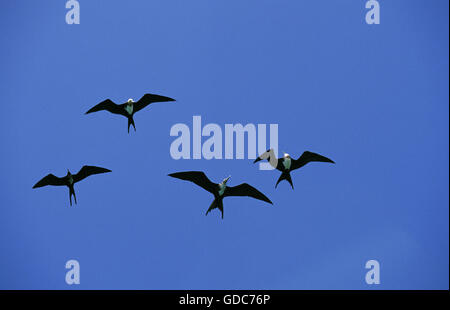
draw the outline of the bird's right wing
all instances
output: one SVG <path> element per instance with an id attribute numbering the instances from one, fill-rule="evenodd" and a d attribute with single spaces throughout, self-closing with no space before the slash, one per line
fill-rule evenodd
<path id="1" fill-rule="evenodd" d="M 227 185 L 225 192 L 224 191 L 224 196 L 246 196 L 261 200 L 269 203 L 272 204 L 271 200 L 258 190 L 250 185 L 246 183 L 242 183 L 242 184 L 232 187 L 228 187 Z"/>
<path id="2" fill-rule="evenodd" d="M 93 107 L 88 111 L 84 114 L 87 114 L 103 110 L 105 110 L 110 112 L 116 114 L 126 115 L 123 105 L 118 105 L 109 99 L 107 99 Z"/>
<path id="3" fill-rule="evenodd" d="M 144 96 L 137 101 L 134 105 L 134 111 L 137 112 L 141 110 L 147 106 L 152 103 L 159 102 L 164 102 L 175 101 L 175 99 L 168 97 L 159 95 L 151 94 L 145 94 Z"/>
<path id="4" fill-rule="evenodd" d="M 73 179 L 75 183 L 78 182 L 91 175 L 104 173 L 111 172 L 111 170 L 105 168 L 93 166 L 90 166 L 84 165 L 77 174 L 73 175 Z"/>
<path id="5" fill-rule="evenodd" d="M 33 186 L 33 188 L 37 188 L 49 185 L 58 186 L 66 185 L 64 178 L 59 178 L 52 174 L 49 174 L 43 178 Z"/>
<path id="6" fill-rule="evenodd" d="M 208 178 L 203 172 L 199 171 L 190 171 L 186 172 L 180 172 L 169 174 L 169 176 L 180 179 L 192 182 L 208 191 L 209 192 L 214 194 L 216 190 L 217 186 L 218 185 L 212 182 L 208 179 Z"/>
<path id="7" fill-rule="evenodd" d="M 297 160 L 293 160 L 292 163 L 291 170 L 294 170 L 302 167 L 308 163 L 311 162 L 322 162 L 335 163 L 334 161 L 326 157 L 319 154 L 307 151 L 305 151 Z"/>

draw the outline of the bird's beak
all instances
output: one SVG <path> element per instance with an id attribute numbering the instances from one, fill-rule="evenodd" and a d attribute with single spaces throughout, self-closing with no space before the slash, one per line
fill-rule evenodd
<path id="1" fill-rule="evenodd" d="M 230 176 L 225 179 L 225 183 L 229 182 L 227 181 L 232 177 Z"/>
<path id="2" fill-rule="evenodd" d="M 258 157 L 254 160 L 253 164 L 254 163 L 258 162 L 262 160 L 260 157 Z"/>

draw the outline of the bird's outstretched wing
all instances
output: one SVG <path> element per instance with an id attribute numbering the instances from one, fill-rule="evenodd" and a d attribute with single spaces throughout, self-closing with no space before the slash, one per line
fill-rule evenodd
<path id="1" fill-rule="evenodd" d="M 152 94 L 145 94 L 140 100 L 135 103 L 134 104 L 134 112 L 137 112 L 141 110 L 150 104 L 156 102 L 163 102 L 174 101 L 176 100 L 168 97 Z"/>
<path id="2" fill-rule="evenodd" d="M 169 176 L 180 179 L 192 182 L 201 187 L 209 192 L 214 194 L 217 188 L 217 184 L 211 182 L 208 178 L 203 172 L 199 171 L 189 171 L 187 172 L 180 172 L 169 174 Z"/>
<path id="3" fill-rule="evenodd" d="M 281 158 L 277 159 L 273 150 L 274 149 L 270 149 L 260 155 L 259 157 L 255 159 L 253 163 L 255 163 L 265 159 L 273 166 L 276 164 L 276 169 L 282 171 L 284 170 L 283 161 L 283 159 Z"/>
<path id="4" fill-rule="evenodd" d="M 109 172 L 111 172 L 111 170 L 99 167 L 93 166 L 85 166 L 87 165 L 83 166 L 77 174 L 73 175 L 73 179 L 75 183 L 78 182 L 91 175 L 104 173 Z"/>
<path id="5" fill-rule="evenodd" d="M 336 163 L 330 159 L 319 154 L 307 151 L 306 151 L 296 160 L 292 160 L 291 170 L 294 170 L 302 167 L 308 163 L 311 162 L 323 162 Z"/>
<path id="6" fill-rule="evenodd" d="M 122 103 L 122 105 L 118 105 L 109 99 L 107 99 L 93 107 L 88 111 L 84 114 L 87 114 L 103 110 L 105 110 L 115 114 L 120 114 L 126 116 L 126 112 Z"/>
<path id="7" fill-rule="evenodd" d="M 63 178 L 56 177 L 56 176 L 52 174 L 49 174 L 43 178 L 33 186 L 33 188 L 37 188 L 49 185 L 55 186 L 59 186 L 66 185 L 65 179 Z"/>
<path id="8" fill-rule="evenodd" d="M 227 185 L 225 192 L 224 193 L 224 197 L 229 196 L 246 196 L 261 200 L 269 203 L 273 204 L 269 198 L 255 188 L 250 185 L 246 183 L 242 183 L 242 184 L 232 187 L 228 187 Z"/>

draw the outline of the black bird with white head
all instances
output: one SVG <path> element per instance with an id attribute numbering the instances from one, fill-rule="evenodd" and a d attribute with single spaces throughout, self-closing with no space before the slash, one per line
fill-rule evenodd
<path id="1" fill-rule="evenodd" d="M 226 178 L 220 183 L 215 183 L 211 182 L 208 178 L 203 172 L 199 171 L 190 171 L 186 172 L 181 172 L 169 174 L 169 176 L 180 179 L 192 182 L 201 187 L 209 192 L 214 195 L 214 199 L 210 206 L 205 215 L 207 215 L 212 210 L 217 208 L 221 211 L 222 217 L 224 212 L 223 207 L 223 198 L 231 196 L 246 196 L 261 200 L 269 203 L 273 204 L 267 197 L 255 188 L 250 185 L 246 183 L 241 184 L 233 187 L 227 185 L 227 183 L 230 178 L 230 176 Z"/>
<path id="2" fill-rule="evenodd" d="M 278 170 L 282 172 L 282 173 L 277 182 L 275 188 L 277 187 L 279 183 L 283 180 L 287 180 L 290 184 L 293 190 L 294 188 L 291 177 L 290 172 L 304 166 L 310 162 L 322 162 L 335 163 L 334 161 L 328 158 L 313 152 L 305 151 L 297 160 L 292 158 L 286 152 L 283 157 L 276 159 L 272 165 Z M 273 149 L 270 149 L 264 153 L 254 160 L 254 164 L 255 163 L 261 160 L 266 159 L 272 163 L 272 158 L 276 158 Z"/>
<path id="3" fill-rule="evenodd" d="M 72 195 L 74 196 L 75 204 L 77 204 L 76 196 L 74 189 L 74 184 L 82 180 L 91 175 L 104 173 L 111 172 L 111 170 L 99 167 L 93 166 L 88 166 L 84 165 L 77 174 L 73 175 L 71 173 L 68 169 L 67 175 L 63 177 L 57 177 L 53 174 L 49 174 L 43 178 L 33 186 L 33 189 L 49 185 L 56 186 L 67 186 L 69 189 L 69 194 L 70 204 L 72 207 Z"/>
<path id="4" fill-rule="evenodd" d="M 146 107 L 150 104 L 156 102 L 164 102 L 175 101 L 175 99 L 163 96 L 152 94 L 146 94 L 136 102 L 133 101 L 133 99 L 129 99 L 126 103 L 120 104 L 116 104 L 109 99 L 107 99 L 98 104 L 84 114 L 89 114 L 95 112 L 103 110 L 109 111 L 110 113 L 122 115 L 128 118 L 128 134 L 130 129 L 130 125 L 133 125 L 134 130 L 136 131 L 136 129 L 133 117 L 135 113 L 141 110 Z"/>

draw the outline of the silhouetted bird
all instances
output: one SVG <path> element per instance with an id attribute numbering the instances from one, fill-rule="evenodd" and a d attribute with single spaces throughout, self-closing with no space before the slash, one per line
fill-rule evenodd
<path id="1" fill-rule="evenodd" d="M 49 174 L 43 178 L 37 183 L 33 187 L 33 189 L 49 185 L 58 186 L 68 186 L 69 190 L 70 205 L 72 206 L 72 195 L 74 196 L 75 204 L 77 204 L 76 196 L 74 189 L 74 184 L 82 180 L 91 175 L 104 173 L 112 171 L 101 167 L 90 166 L 83 166 L 77 174 L 72 175 L 68 169 L 66 176 L 60 178 L 53 175 L 54 174 Z"/>
<path id="2" fill-rule="evenodd" d="M 208 178 L 203 172 L 197 171 L 191 171 L 187 172 L 181 172 L 169 174 L 169 176 L 180 179 L 190 181 L 201 187 L 214 195 L 214 199 L 210 206 L 205 215 L 206 215 L 213 209 L 217 208 L 221 211 L 223 220 L 223 198 L 230 196 L 246 196 L 255 198 L 272 204 L 269 198 L 253 187 L 246 183 L 241 184 L 233 187 L 227 186 L 227 183 L 230 177 L 225 178 L 222 182 L 218 184 L 211 182 Z"/>
<path id="3" fill-rule="evenodd" d="M 310 162 L 324 162 L 333 163 L 335 162 L 328 158 L 313 152 L 306 151 L 296 160 L 291 158 L 289 154 L 285 153 L 282 158 L 277 159 L 276 164 L 276 169 L 282 172 L 275 186 L 275 189 L 279 183 L 283 180 L 287 180 L 290 184 L 293 190 L 294 189 L 290 173 L 290 172 L 294 170 L 302 167 Z M 258 157 L 254 162 L 255 163 L 261 160 L 266 159 L 270 162 L 272 156 L 275 157 L 275 155 L 272 149 L 270 149 Z"/>
<path id="4" fill-rule="evenodd" d="M 131 98 L 125 103 L 119 105 L 115 103 L 109 99 L 107 99 L 100 103 L 95 106 L 85 113 L 86 114 L 103 110 L 105 110 L 115 114 L 119 114 L 127 117 L 128 121 L 128 132 L 129 134 L 130 125 L 133 125 L 135 132 L 136 129 L 133 117 L 135 113 L 141 110 L 150 104 L 156 102 L 161 102 L 176 101 L 173 99 L 168 97 L 152 94 L 145 94 L 139 101 L 135 102 Z"/>

